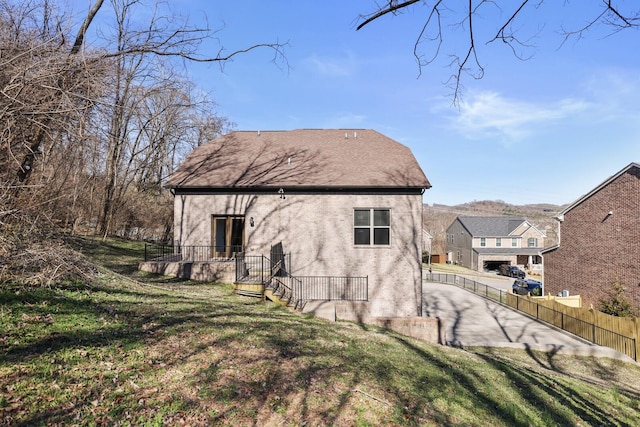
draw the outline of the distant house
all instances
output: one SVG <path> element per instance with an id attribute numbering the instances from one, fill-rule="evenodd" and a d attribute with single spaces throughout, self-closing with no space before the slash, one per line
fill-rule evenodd
<path id="1" fill-rule="evenodd" d="M 540 251 L 544 246 L 545 234 L 523 218 L 511 217 L 458 216 L 446 230 L 446 242 L 447 262 L 460 265 L 475 270 L 497 270 L 501 264 L 514 265 L 530 269 L 541 269 L 541 263 Z"/>
<path id="2" fill-rule="evenodd" d="M 175 193 L 174 241 L 181 248 L 209 247 L 213 249 L 211 256 L 222 260 L 253 256 L 280 257 L 286 253 L 287 266 L 281 270 L 307 295 L 299 298 L 349 299 L 344 288 L 352 277 L 366 277 L 365 300 L 343 302 L 341 308 L 347 307 L 358 319 L 370 317 L 408 317 L 421 315 L 422 193 L 431 186 L 410 150 L 405 146 L 373 130 L 333 129 L 301 129 L 289 131 L 242 131 L 232 132 L 194 150 L 165 184 Z M 257 269 L 244 266 L 247 274 Z"/>
<path id="3" fill-rule="evenodd" d="M 567 207 L 557 215 L 560 239 L 558 244 L 543 251 L 545 292 L 549 292 L 555 295 L 567 290 L 569 294 L 580 294 L 584 304 L 597 306 L 599 300 L 605 298 L 613 283 L 618 282 L 624 286 L 626 294 L 636 307 L 640 310 L 640 164 L 631 163 Z"/>

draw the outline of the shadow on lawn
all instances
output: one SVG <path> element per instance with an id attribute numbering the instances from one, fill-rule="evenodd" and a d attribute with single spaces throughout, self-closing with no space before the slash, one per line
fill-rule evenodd
<path id="1" fill-rule="evenodd" d="M 179 293 L 155 293 L 129 288 L 116 288 L 105 286 L 89 286 L 81 284 L 67 284 L 52 288 L 25 289 L 17 286 L 0 290 L 0 299 L 13 313 L 14 319 L 10 320 L 0 359 L 0 365 L 7 361 L 17 362 L 67 348 L 125 346 L 149 340 L 155 333 L 181 327 L 185 328 L 196 322 L 202 322 L 202 316 L 196 313 L 211 309 L 211 300 L 206 296 L 186 296 Z"/>
<path id="2" fill-rule="evenodd" d="M 134 242 L 121 239 L 99 240 L 96 238 L 88 238 L 76 236 L 68 236 L 66 239 L 67 244 L 91 258 L 96 260 L 105 267 L 119 274 L 129 275 L 138 270 L 138 263 L 144 259 L 144 244 L 139 242 Z"/>
<path id="3" fill-rule="evenodd" d="M 602 409 L 602 403 L 598 396 L 576 390 L 559 377 L 546 375 L 542 372 L 535 371 L 512 365 L 493 356 L 490 350 L 485 353 L 475 353 L 489 365 L 506 376 L 506 380 L 512 384 L 514 390 L 518 390 L 519 396 L 515 399 L 530 403 L 538 410 L 540 414 L 544 414 L 543 419 L 552 420 L 555 425 L 574 425 L 576 420 L 554 409 L 554 405 L 563 407 L 568 409 L 568 413 L 576 414 L 588 425 L 608 425 L 611 419 L 611 414 Z M 480 406 L 497 419 L 504 421 L 507 425 L 520 426 L 527 426 L 531 424 L 523 413 L 518 415 L 519 408 L 511 406 L 505 406 L 505 402 L 493 395 L 478 392 L 477 382 L 482 380 L 481 373 L 458 369 L 454 364 L 441 361 L 402 338 L 396 338 L 406 347 L 420 355 L 426 362 L 436 365 L 444 372 L 455 379 L 467 392 L 473 394 L 472 398 Z M 637 393 L 627 390 L 619 393 L 633 400 L 640 397 Z M 603 376 L 615 377 L 615 372 L 604 368 Z M 446 425 L 455 425 L 452 419 L 448 419 Z M 547 368 L 551 370 L 554 365 L 550 363 Z M 537 359 L 533 352 L 529 352 L 531 356 Z M 547 356 L 552 359 L 553 353 Z"/>

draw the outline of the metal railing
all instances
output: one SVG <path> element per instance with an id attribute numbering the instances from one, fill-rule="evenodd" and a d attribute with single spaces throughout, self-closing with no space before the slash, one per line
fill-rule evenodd
<path id="1" fill-rule="evenodd" d="M 628 356 L 638 362 L 636 338 L 623 335 L 617 332 L 609 330 L 591 322 L 583 320 L 546 306 L 539 304 L 534 300 L 483 284 L 474 280 L 452 274 L 426 273 L 425 281 L 455 285 L 484 297 L 516 309 L 537 319 L 571 333 L 595 344 L 612 348 Z"/>
<path id="2" fill-rule="evenodd" d="M 314 301 L 319 300 L 334 301 L 338 300 L 359 301 L 368 301 L 368 276 L 291 276 L 288 271 L 291 261 L 291 254 L 283 254 L 281 259 L 275 262 L 262 255 L 247 255 L 241 252 L 241 246 L 222 247 L 210 246 L 186 246 L 145 244 L 145 262 L 208 262 L 235 261 L 235 282 L 260 283 L 270 286 L 273 278 L 282 278 L 273 285 L 287 291 L 288 297 L 298 301 Z"/>
<path id="3" fill-rule="evenodd" d="M 464 277 L 453 274 L 427 273 L 425 277 L 426 281 L 449 284 L 454 285 L 473 292 L 484 297 L 498 302 L 503 304 L 507 304 L 507 296 L 508 292 Z"/>
<path id="4" fill-rule="evenodd" d="M 154 262 L 212 262 L 227 261 L 235 258 L 237 254 L 242 252 L 243 249 L 241 245 L 221 246 L 201 245 L 203 246 L 191 245 L 186 246 L 174 245 L 145 244 L 145 251 L 144 258 L 145 262 L 153 261 Z"/>
<path id="5" fill-rule="evenodd" d="M 308 301 L 368 301 L 368 276 L 361 277 L 353 276 L 348 277 L 330 276 L 295 276 L 292 288 L 292 292 L 298 299 Z"/>
<path id="6" fill-rule="evenodd" d="M 265 256 L 255 256 L 238 254 L 236 258 L 236 281 L 257 282 L 262 283 L 286 294 L 288 298 L 296 301 L 315 301 L 319 300 L 330 301 L 342 300 L 355 301 L 368 301 L 368 276 L 363 277 L 353 276 L 291 276 L 286 267 L 290 265 L 290 254 L 284 254 L 283 258 L 275 263 Z"/>
<path id="7" fill-rule="evenodd" d="M 276 263 L 272 263 L 270 259 L 262 255 L 247 255 L 240 253 L 235 256 L 236 264 L 236 282 L 251 282 L 266 283 L 272 275 L 283 276 L 287 276 L 287 266 L 290 265 L 290 254 L 284 254 L 284 262 Z M 273 271 L 277 263 L 277 271 Z"/>

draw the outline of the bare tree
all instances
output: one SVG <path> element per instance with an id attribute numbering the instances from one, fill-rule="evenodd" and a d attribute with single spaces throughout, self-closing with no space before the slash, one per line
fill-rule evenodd
<path id="1" fill-rule="evenodd" d="M 229 124 L 217 116 L 212 102 L 195 91 L 183 72 L 185 62 L 194 61 L 222 64 L 239 54 L 261 48 L 272 49 L 275 63 L 287 65 L 283 53 L 286 43 L 258 44 L 229 52 L 222 46 L 212 55 L 201 55 L 199 48 L 202 42 L 215 36 L 214 29 L 196 26 L 158 6 L 159 2 L 136 0 L 94 0 L 78 28 L 72 18 L 62 13 L 55 0 L 0 0 L 0 257 L 8 271 L 40 271 L 50 258 L 29 250 L 30 244 L 44 248 L 56 239 L 53 232 L 62 228 L 76 229 L 80 223 L 99 228 L 106 234 L 115 231 L 112 222 L 114 213 L 119 213 L 118 221 L 129 217 L 146 226 L 141 217 L 162 217 L 161 223 L 166 229 L 171 212 L 168 195 L 158 190 L 159 184 L 190 147 L 201 144 L 205 135 L 214 136 Z M 88 39 L 106 33 L 92 30 L 93 19 L 108 6 L 115 8 L 114 37 L 85 46 Z M 156 6 L 147 22 L 134 24 L 127 18 L 149 2 Z M 135 18 L 149 16 L 147 10 Z"/>
<path id="2" fill-rule="evenodd" d="M 66 140 L 66 135 L 95 95 L 98 86 L 92 76 L 100 75 L 101 70 L 97 66 L 88 74 L 82 58 L 76 57 L 73 47 L 68 47 L 66 42 L 69 38 L 63 27 L 64 16 L 57 14 L 51 2 L 34 0 L 18 3 L 2 0 L 0 5 L 0 184 L 3 193 L 0 202 L 0 222 L 8 215 L 29 207 L 18 202 L 20 190 L 28 189 L 25 199 L 47 188 L 46 176 L 38 182 L 29 182 L 37 158 L 55 157 L 59 142 Z M 76 38 L 76 45 L 83 36 L 81 29 Z M 91 21 L 93 15 L 89 13 L 85 25 Z"/>
<path id="3" fill-rule="evenodd" d="M 99 233 L 106 235 L 112 232 L 112 221 L 118 208 L 123 206 L 123 199 L 133 179 L 137 178 L 140 184 L 153 182 L 159 187 L 163 176 L 172 170 L 180 143 L 180 138 L 194 132 L 182 132 L 193 126 L 189 118 L 189 112 L 203 111 L 211 103 L 195 101 L 185 83 L 181 88 L 176 82 L 182 80 L 166 62 L 172 58 L 194 61 L 226 61 L 239 52 L 224 55 L 222 49 L 214 58 L 203 58 L 196 55 L 197 47 L 207 34 L 204 30 L 185 26 L 176 18 L 161 14 L 157 6 L 143 29 L 131 20 L 137 8 L 143 5 L 142 1 L 111 0 L 115 15 L 113 40 L 107 39 L 105 44 L 113 46 L 113 50 L 103 55 L 103 59 L 113 61 L 113 75 L 110 85 L 112 92 L 101 108 L 104 114 L 109 117 L 104 136 L 106 142 L 105 171 L 105 184 L 103 194 L 103 206 L 99 224 Z M 277 55 L 281 55 L 282 44 L 257 45 L 245 51 L 269 45 Z"/>
<path id="4" fill-rule="evenodd" d="M 479 80 L 484 76 L 485 70 L 478 51 L 479 43 L 488 44 L 499 41 L 520 59 L 528 59 L 532 55 L 526 52 L 533 47 L 531 37 L 521 34 L 527 26 L 525 20 L 540 11 L 545 0 L 521 0 L 517 2 L 493 0 L 469 0 L 462 2 L 451 0 L 386 0 L 381 2 L 377 1 L 374 10 L 358 17 L 357 31 L 388 15 L 399 15 L 403 13 L 420 13 L 426 11 L 422 26 L 418 28 L 413 47 L 413 54 L 417 63 L 419 76 L 425 67 L 431 64 L 440 57 L 447 31 L 463 28 L 467 39 L 464 45 L 456 47 L 453 52 L 446 52 L 453 72 L 448 82 L 453 91 L 454 103 L 458 102 L 461 92 L 463 75 L 467 75 Z M 582 38 L 587 31 L 598 25 L 610 26 L 612 33 L 640 26 L 640 8 L 637 3 L 612 0 L 590 0 L 589 3 L 597 5 L 598 9 L 594 15 L 584 17 L 584 24 L 575 28 L 561 28 L 565 41 L 571 38 Z M 494 21 L 479 27 L 476 23 L 476 17 L 499 16 Z M 578 2 L 581 9 L 586 0 Z M 568 0 L 563 7 L 568 8 Z"/>
<path id="5" fill-rule="evenodd" d="M 229 52 L 221 46 L 213 56 L 199 54 L 199 45 L 216 34 L 211 28 L 194 26 L 181 17 L 170 14 L 155 2 L 113 0 L 109 3 L 115 12 L 116 19 L 113 43 L 103 43 L 101 49 L 85 49 L 85 39 L 95 34 L 89 30 L 96 15 L 105 8 L 104 0 L 95 1 L 73 38 L 68 35 L 73 21 L 59 12 L 54 0 L 0 0 L 0 179 L 0 221 L 8 215 L 43 202 L 43 198 L 51 196 L 50 188 L 70 188 L 70 182 L 76 190 L 89 184 L 95 189 L 95 179 L 101 176 L 107 181 L 100 193 L 106 205 L 102 216 L 108 216 L 117 186 L 121 153 L 129 124 L 121 117 L 123 112 L 138 108 L 141 101 L 135 96 L 159 90 L 158 82 L 168 79 L 153 71 L 166 70 L 189 61 L 223 63 L 239 54 L 261 48 L 272 49 L 275 62 L 287 65 L 283 53 L 286 43 L 258 44 Z M 131 25 L 129 19 L 136 9 L 145 7 L 150 2 L 156 5 L 148 22 Z M 105 168 L 88 171 L 89 159 L 94 166 L 99 160 Z M 18 203 L 18 196 L 34 199 L 32 205 Z M 102 154 L 97 149 L 105 141 L 112 143 Z M 115 113 L 107 123 L 103 114 L 108 109 Z M 126 69 L 136 70 L 135 78 L 128 78 Z M 214 113 L 205 113 L 204 117 L 214 117 Z M 201 113 L 205 107 L 194 105 Z M 51 204 L 60 207 L 59 193 L 58 202 Z M 38 179 L 32 179 L 36 170 Z"/>

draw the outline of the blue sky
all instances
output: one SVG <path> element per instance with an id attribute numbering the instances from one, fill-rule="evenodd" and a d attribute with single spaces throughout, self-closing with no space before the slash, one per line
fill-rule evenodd
<path id="1" fill-rule="evenodd" d="M 477 200 L 501 200 L 514 204 L 537 203 L 569 204 L 630 163 L 640 161 L 640 57 L 637 49 L 640 33 L 633 29 L 615 33 L 608 27 L 598 26 L 578 40 L 572 39 L 564 43 L 560 28 L 577 28 L 598 13 L 599 0 L 567 2 L 548 1 L 536 9 L 531 5 L 517 22 L 520 34 L 531 46 L 521 53 L 531 58 L 525 61 L 516 58 L 502 42 L 484 43 L 496 33 L 498 20 L 510 11 L 488 7 L 475 21 L 480 59 L 486 70 L 482 80 L 465 77 L 461 103 L 452 106 L 452 90 L 445 83 L 454 70 L 449 67 L 449 54 L 464 50 L 464 32 L 448 25 L 444 29 L 445 42 L 438 59 L 419 73 L 412 51 L 427 10 L 419 5 L 398 16 L 389 15 L 356 32 L 356 17 L 375 8 L 374 0 L 345 1 L 341 0 L 238 0 L 232 1 L 186 0 L 171 2 L 195 23 L 202 22 L 205 13 L 210 27 L 220 29 L 216 39 L 201 46 L 203 55 L 215 55 L 221 44 L 228 52 L 258 43 L 289 42 L 285 52 L 290 69 L 274 66 L 270 50 L 255 51 L 235 58 L 222 69 L 217 65 L 189 65 L 190 77 L 217 102 L 219 114 L 229 118 L 238 130 L 283 130 L 301 128 L 372 128 L 410 147 L 433 186 L 424 196 L 425 203 L 456 204 Z M 76 8 L 86 7 L 88 0 L 77 0 Z"/>

